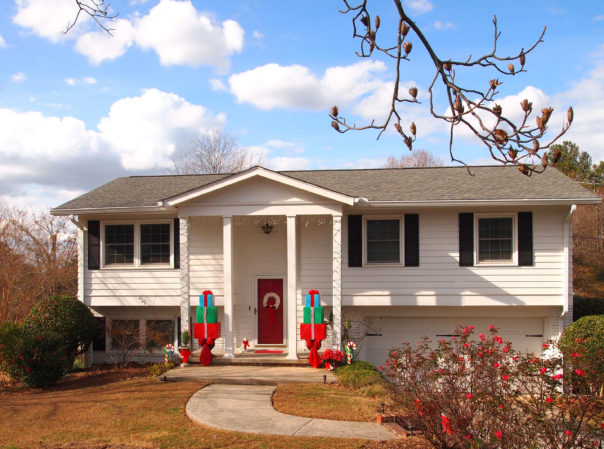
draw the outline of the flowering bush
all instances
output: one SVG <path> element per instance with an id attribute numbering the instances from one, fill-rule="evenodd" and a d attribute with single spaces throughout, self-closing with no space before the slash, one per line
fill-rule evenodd
<path id="1" fill-rule="evenodd" d="M 539 448 L 592 448 L 602 440 L 602 402 L 591 396 L 567 396 L 562 393 L 562 382 L 566 380 L 560 357 L 542 358 L 514 351 L 510 344 L 497 335 L 497 329 L 491 326 L 489 333 L 475 336 L 473 325 L 456 329 L 457 336 L 441 340 L 434 346 L 426 339 L 413 346 L 404 342 L 401 348 L 391 351 L 383 371 L 395 385 L 402 401 L 409 411 L 408 419 L 415 429 L 423 431 L 426 438 L 437 448 L 498 448 L 502 449 Z"/>
<path id="2" fill-rule="evenodd" d="M 67 356 L 66 345 L 62 336 L 54 332 L 48 331 L 41 331 L 36 333 L 23 332 L 21 339 L 14 348 L 13 359 L 11 364 L 13 373 L 15 373 L 17 378 L 21 379 L 26 386 L 37 388 L 43 388 L 54 384 L 64 375 Z"/>
<path id="3" fill-rule="evenodd" d="M 326 349 L 321 355 L 321 359 L 326 362 L 332 364 L 332 366 L 336 366 L 337 364 L 338 363 L 342 361 L 344 357 L 344 353 L 341 352 L 343 351 L 337 350 L 333 351 L 330 349 Z"/>
<path id="4" fill-rule="evenodd" d="M 567 364 L 570 368 L 574 389 L 579 391 L 587 389 L 593 394 L 604 397 L 604 315 L 595 315 L 582 317 L 565 329 L 559 342 L 559 346 L 565 357 Z"/>

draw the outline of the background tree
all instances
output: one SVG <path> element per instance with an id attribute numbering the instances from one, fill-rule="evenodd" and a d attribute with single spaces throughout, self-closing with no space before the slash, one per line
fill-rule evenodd
<path id="1" fill-rule="evenodd" d="M 486 146 L 492 158 L 502 163 L 517 165 L 522 173 L 527 175 L 544 170 L 550 162 L 547 157 L 547 150 L 569 127 L 573 119 L 573 109 L 569 108 L 560 132 L 552 138 L 544 137 L 554 108 L 549 107 L 542 109 L 541 114 L 535 117 L 535 125 L 528 124 L 533 112 L 532 103 L 525 99 L 517 106 L 522 115 L 519 121 L 511 119 L 515 111 L 505 111 L 495 102 L 501 82 L 495 76 L 514 76 L 525 71 L 526 58 L 542 41 L 546 28 L 531 46 L 511 56 L 502 56 L 496 51 L 500 36 L 496 16 L 493 21 L 494 31 L 492 50 L 485 55 L 454 60 L 451 55 L 442 56 L 438 54 L 424 33 L 407 13 L 401 0 L 394 0 L 396 23 L 394 35 L 384 38 L 379 31 L 381 22 L 380 16 L 370 11 L 369 0 L 364 0 L 354 4 L 348 0 L 343 0 L 345 8 L 341 12 L 352 16 L 353 37 L 360 40 L 360 51 L 356 54 L 362 58 L 368 58 L 377 53 L 385 56 L 393 63 L 396 75 L 390 104 L 384 121 L 377 124 L 373 121 L 367 125 L 349 124 L 336 105 L 331 110 L 332 128 L 341 133 L 353 130 L 375 129 L 379 131 L 378 138 L 391 126 L 401 135 L 406 146 L 411 150 L 418 131 L 415 123 L 409 123 L 402 114 L 401 106 L 406 103 L 418 104 L 418 87 L 412 87 L 406 92 L 399 92 L 403 62 L 410 62 L 410 55 L 415 45 L 425 50 L 434 66 L 434 73 L 429 84 L 428 93 L 431 115 L 448 123 L 450 132 L 449 149 L 452 161 L 466 164 L 454 156 L 453 149 L 454 130 L 458 126 L 464 126 Z M 492 77 L 485 85 L 464 84 L 456 77 L 458 68 L 466 74 L 469 69 L 486 71 Z M 448 108 L 445 112 L 439 112 L 433 98 L 444 95 Z M 390 17 L 392 13 L 390 6 L 384 17 Z M 542 159 L 540 165 L 533 164 L 536 158 Z M 380 3 L 375 1 L 371 7 L 377 8 Z"/>
<path id="2" fill-rule="evenodd" d="M 173 165 L 170 171 L 176 174 L 206 174 L 233 173 L 241 171 L 256 165 L 260 165 L 264 162 L 261 157 L 252 155 L 249 151 L 241 147 L 236 137 L 226 131 L 215 129 L 206 134 L 202 135 L 196 139 L 194 143 L 189 146 L 179 148 L 172 154 L 171 158 Z"/>
<path id="3" fill-rule="evenodd" d="M 593 164 L 591 155 L 585 151 L 581 151 L 579 147 L 576 143 L 569 141 L 565 141 L 561 144 L 556 144 L 551 146 L 549 153 L 549 157 L 553 159 L 558 154 L 558 160 L 555 167 L 570 178 L 584 183 L 595 184 L 602 184 L 604 181 L 604 161 L 600 161 L 599 164 Z"/>
<path id="4" fill-rule="evenodd" d="M 404 168 L 433 167 L 442 166 L 444 165 L 443 161 L 439 157 L 424 149 L 420 149 L 412 152 L 408 154 L 404 154 L 398 159 L 392 156 L 388 157 L 385 168 Z"/>

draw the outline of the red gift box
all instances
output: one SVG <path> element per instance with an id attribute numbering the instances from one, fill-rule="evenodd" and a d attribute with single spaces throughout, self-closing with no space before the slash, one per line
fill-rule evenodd
<path id="1" fill-rule="evenodd" d="M 201 340 L 205 338 L 212 339 L 214 340 L 220 337 L 221 329 L 220 322 L 216 323 L 193 323 L 194 328 L 193 331 L 194 338 Z M 206 338 L 205 331 L 205 326 L 207 326 L 207 336 Z"/>
<path id="2" fill-rule="evenodd" d="M 301 323 L 300 326 L 300 335 L 301 339 L 306 340 L 312 340 L 312 324 Z M 326 337 L 326 324 L 315 324 L 314 327 L 315 334 L 314 336 L 314 340 L 324 340 Z"/>

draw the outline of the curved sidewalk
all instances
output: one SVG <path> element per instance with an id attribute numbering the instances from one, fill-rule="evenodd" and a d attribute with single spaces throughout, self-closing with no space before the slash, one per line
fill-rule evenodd
<path id="1" fill-rule="evenodd" d="M 186 407 L 186 412 L 190 419 L 202 425 L 234 431 L 263 434 L 298 436 L 311 436 L 381 440 L 395 439 L 395 435 L 384 427 L 376 423 L 339 421 L 299 417 L 285 414 L 276 411 L 272 404 L 272 395 L 276 387 L 264 385 L 239 385 L 211 384 L 196 392 L 188 401 Z"/>

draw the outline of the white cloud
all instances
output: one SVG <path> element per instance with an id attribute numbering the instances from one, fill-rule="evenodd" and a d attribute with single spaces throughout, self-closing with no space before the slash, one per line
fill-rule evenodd
<path id="1" fill-rule="evenodd" d="M 298 156 L 294 156 L 304 152 L 303 148 L 300 144 L 274 139 L 272 139 L 260 145 L 247 147 L 246 151 L 263 160 L 266 167 L 275 170 L 302 170 L 311 168 L 312 163 L 309 159 Z"/>
<path id="2" fill-rule="evenodd" d="M 294 157 L 280 156 L 267 159 L 266 163 L 267 167 L 273 170 L 281 171 L 286 170 L 305 170 L 311 168 L 311 161 L 305 158 L 299 157 Z"/>
<path id="3" fill-rule="evenodd" d="M 595 21 L 604 21 L 604 14 L 601 14 L 596 16 L 592 19 Z"/>
<path id="4" fill-rule="evenodd" d="M 382 85 L 383 81 L 374 77 L 374 73 L 385 72 L 386 66 L 380 61 L 363 61 L 352 65 L 341 67 L 332 67 L 326 70 L 322 78 L 318 77 L 306 67 L 298 65 L 284 66 L 272 63 L 244 72 L 232 75 L 229 79 L 230 90 L 236 97 L 238 102 L 248 102 L 263 110 L 269 110 L 277 108 L 298 108 L 315 110 L 328 108 L 334 104 L 345 107 L 362 96 L 373 91 Z"/>
<path id="5" fill-rule="evenodd" d="M 562 139 L 567 140 L 572 140 L 591 155 L 594 162 L 604 160 L 604 130 L 602 126 L 604 122 L 604 104 L 602 100 L 604 96 L 604 60 L 600 60 L 585 78 L 578 81 L 567 91 L 555 96 L 554 101 L 555 112 L 549 122 L 550 132 L 556 132 L 561 127 L 562 117 L 566 119 L 566 111 L 569 106 L 573 106 L 574 112 L 574 120 L 568 132 Z M 553 121 L 558 118 L 558 123 Z"/>
<path id="6" fill-rule="evenodd" d="M 415 13 L 420 14 L 428 12 L 433 9 L 433 4 L 428 0 L 404 0 L 404 5 L 409 8 Z"/>
<path id="7" fill-rule="evenodd" d="M 433 25 L 436 30 L 454 29 L 455 27 L 455 25 L 451 22 L 447 22 L 435 21 Z"/>
<path id="8" fill-rule="evenodd" d="M 19 72 L 14 74 L 11 76 L 11 81 L 15 83 L 19 83 L 23 82 L 27 79 L 27 75 L 23 72 Z"/>
<path id="9" fill-rule="evenodd" d="M 77 79 L 73 78 L 65 78 L 65 83 L 70 86 L 82 85 L 93 85 L 97 83 L 97 80 L 93 77 L 88 76 Z"/>
<path id="10" fill-rule="evenodd" d="M 212 90 L 215 91 L 228 91 L 228 87 L 224 84 L 224 82 L 218 79 L 210 79 L 210 85 Z"/>
<path id="11" fill-rule="evenodd" d="M 74 20 L 78 11 L 76 4 L 73 0 L 15 0 L 17 12 L 13 19 L 13 23 L 30 30 L 35 34 L 41 37 L 46 38 L 54 42 L 64 39 L 71 34 L 64 34 L 68 24 Z M 85 22 L 88 16 L 82 15 L 80 17 L 81 22 Z"/>
<path id="12" fill-rule="evenodd" d="M 90 63 L 97 65 L 103 62 L 113 60 L 123 55 L 134 42 L 135 36 L 135 31 L 131 22 L 125 19 L 119 19 L 112 23 L 112 36 L 103 30 L 101 30 L 85 33 L 78 37 L 75 46 L 76 51 L 86 56 Z"/>
<path id="13" fill-rule="evenodd" d="M 258 41 L 262 41 L 264 37 L 263 34 L 256 30 L 254 30 L 252 34 L 253 37 Z"/>
<path id="14" fill-rule="evenodd" d="M 0 48 L 6 48 L 6 42 L 2 36 L 0 34 Z"/>
<path id="15" fill-rule="evenodd" d="M 119 155 L 122 166 L 128 170 L 148 169 L 168 165 L 168 158 L 179 143 L 185 144 L 191 141 L 200 133 L 222 125 L 225 121 L 224 114 L 215 116 L 204 107 L 192 104 L 177 95 L 160 91 L 156 89 L 151 89 L 137 97 L 120 99 L 112 105 L 108 116 L 102 119 L 98 126 L 102 141 Z"/>

